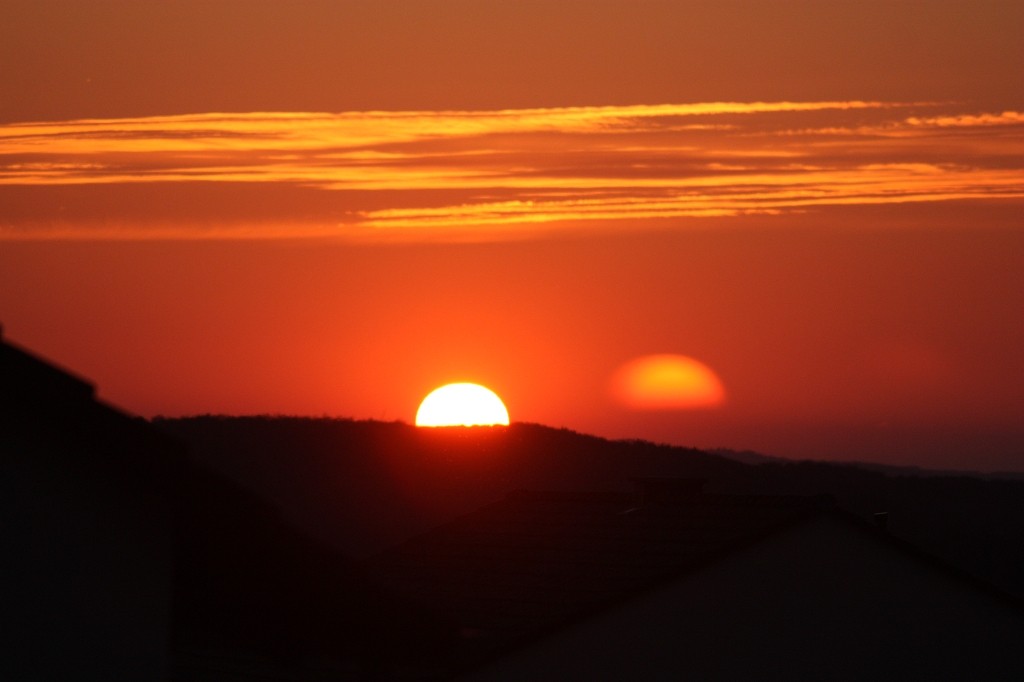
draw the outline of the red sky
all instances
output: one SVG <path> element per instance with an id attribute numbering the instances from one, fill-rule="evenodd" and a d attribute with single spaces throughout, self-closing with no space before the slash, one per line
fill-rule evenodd
<path id="1" fill-rule="evenodd" d="M 1017 2 L 643 2 L 616 0 L 577 2 L 35 2 L 7 3 L 0 33 L 0 316 L 5 335 L 97 382 L 102 396 L 139 415 L 266 412 L 412 420 L 418 401 L 436 385 L 461 379 L 482 382 L 503 396 L 513 418 L 617 437 L 640 437 L 688 445 L 753 449 L 779 455 L 979 469 L 1024 469 L 1024 233 L 1021 222 L 1024 193 L 1024 6 Z M 686 355 L 715 370 L 727 397 L 717 408 L 635 411 L 615 400 L 608 387 L 619 366 L 655 352 Z"/>

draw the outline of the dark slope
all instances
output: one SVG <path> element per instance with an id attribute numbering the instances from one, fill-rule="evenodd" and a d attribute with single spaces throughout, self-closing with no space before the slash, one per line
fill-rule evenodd
<path id="1" fill-rule="evenodd" d="M 403 423 L 325 419 L 205 416 L 192 418 L 156 420 L 156 425 L 190 443 L 192 455 L 199 463 L 223 474 L 279 505 L 286 515 L 307 532 L 351 556 L 363 555 L 390 545 L 455 516 L 491 502 L 516 489 L 555 490 L 629 490 L 631 476 L 699 477 L 719 482 L 742 474 L 748 466 L 700 451 L 636 441 L 612 441 L 531 424 L 515 424 L 507 428 L 419 429 Z"/>
<path id="2" fill-rule="evenodd" d="M 157 420 L 156 424 L 190 444 L 193 457 L 203 466 L 222 473 L 275 504 L 305 532 L 356 558 L 389 546 L 443 522 L 498 500 L 511 490 L 630 490 L 630 477 L 691 477 L 707 479 L 708 492 L 768 494 L 831 495 L 841 507 L 870 519 L 875 512 L 888 512 L 888 531 L 1009 592 L 1024 597 L 1024 482 L 965 476 L 890 475 L 858 466 L 826 463 L 771 461 L 758 465 L 743 464 L 707 452 L 638 441 L 613 441 L 532 424 L 516 424 L 506 429 L 418 429 L 406 424 L 328 419 L 208 416 Z"/>
<path id="3" fill-rule="evenodd" d="M 295 531 L 273 505 L 210 472 L 184 469 L 174 488 L 175 555 L 173 573 L 171 650 L 173 680 L 251 679 L 350 679 L 385 664 L 418 659 L 431 636 L 444 637 L 445 622 L 382 590 L 356 564 L 322 544 Z"/>

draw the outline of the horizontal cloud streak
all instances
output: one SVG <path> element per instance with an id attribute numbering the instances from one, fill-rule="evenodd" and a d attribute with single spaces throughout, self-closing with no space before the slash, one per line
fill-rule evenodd
<path id="1" fill-rule="evenodd" d="M 784 212 L 815 207 L 952 200 L 1017 199 L 1024 197 L 1024 113 L 962 112 L 949 104 L 854 102 L 724 103 L 535 109 L 499 111 L 204 114 L 139 118 L 0 125 L 0 194 L 24 203 L 0 218 L 0 237 L 68 236 L 77 220 L 98 236 L 133 234 L 130 228 L 110 226 L 128 220 L 142 185 L 172 186 L 182 202 L 192 202 L 198 186 L 293 186 L 307 195 L 307 208 L 292 215 L 295 233 L 346 234 L 378 228 L 412 234 L 457 228 L 528 230 L 575 220 L 601 221 L 626 227 L 654 219 Z M 114 206 L 99 216 L 73 211 L 55 214 L 33 193 L 31 206 L 14 189 L 22 187 L 51 193 L 54 206 L 76 186 L 75 201 L 88 204 L 89 187 L 123 187 L 124 216 Z M 214 210 L 217 234 L 253 235 L 260 232 L 259 217 L 240 210 L 233 221 L 231 205 Z M 266 220 L 267 236 L 288 235 L 288 215 Z M 170 220 L 154 205 L 149 216 L 156 224 Z M 206 221 L 201 205 L 188 218 Z"/>

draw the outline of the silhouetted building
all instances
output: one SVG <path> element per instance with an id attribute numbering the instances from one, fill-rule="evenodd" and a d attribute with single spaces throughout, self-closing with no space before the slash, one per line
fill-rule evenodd
<path id="1" fill-rule="evenodd" d="M 374 557 L 369 564 L 387 585 L 446 615 L 459 626 L 462 638 L 448 663 L 450 670 L 475 680 L 656 679 L 740 680 L 1023 679 L 1024 612 L 1017 602 L 816 498 L 712 495 L 699 493 L 696 482 L 646 480 L 638 480 L 638 495 L 520 492 Z"/>
<path id="2" fill-rule="evenodd" d="M 190 463 L 181 446 L 148 423 L 98 401 L 93 386 L 0 338 L 0 457 L 2 461 L 3 549 L 2 604 L 4 625 L 0 677 L 12 680 L 209 680 L 359 678 L 406 665 L 422 646 L 432 647 L 431 633 L 445 633 L 430 620 L 372 588 L 344 558 L 295 532 L 273 507 L 223 479 Z"/>
<path id="3" fill-rule="evenodd" d="M 138 419 L 134 419 L 96 400 L 93 386 L 0 339 L 0 448 L 3 464 L 2 491 L 4 547 L 3 608 L 5 626 L 3 667 L 6 679 L 158 679 L 166 676 L 169 660 L 172 565 L 172 531 L 167 485 L 169 472 L 180 459 L 180 447 Z"/>

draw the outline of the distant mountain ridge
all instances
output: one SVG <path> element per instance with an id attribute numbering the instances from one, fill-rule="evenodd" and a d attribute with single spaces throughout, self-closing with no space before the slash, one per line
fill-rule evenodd
<path id="1" fill-rule="evenodd" d="M 908 465 L 893 465 L 854 460 L 844 461 L 831 461 L 811 459 L 795 459 L 772 455 L 768 455 L 748 450 L 734 450 L 727 448 L 712 448 L 706 452 L 747 464 L 779 464 L 789 462 L 818 463 L 844 467 L 852 467 L 881 473 L 891 476 L 948 477 L 970 477 L 988 480 L 1015 480 L 1024 481 L 1024 472 L 1008 471 L 997 471 L 981 472 L 962 469 L 937 469 Z"/>

